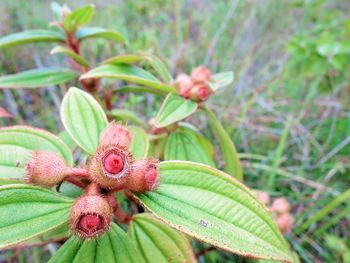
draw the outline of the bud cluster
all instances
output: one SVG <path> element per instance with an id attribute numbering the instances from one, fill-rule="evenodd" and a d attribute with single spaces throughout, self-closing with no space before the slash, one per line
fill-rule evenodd
<path id="1" fill-rule="evenodd" d="M 213 92 L 209 86 L 209 82 L 211 78 L 211 71 L 202 65 L 192 70 L 191 75 L 183 74 L 178 75 L 174 83 L 180 95 L 185 98 L 197 102 L 201 102 L 207 100 Z"/>
<path id="2" fill-rule="evenodd" d="M 276 198 L 272 203 L 270 207 L 270 197 L 268 193 L 266 192 L 260 191 L 256 191 L 255 193 L 257 198 L 265 205 L 266 205 L 273 214 L 274 217 L 278 227 L 283 234 L 287 234 L 291 232 L 292 227 L 293 223 L 293 218 L 290 212 L 291 208 L 290 204 L 286 198 L 282 197 Z"/>
<path id="3" fill-rule="evenodd" d="M 100 137 L 100 143 L 96 151 L 90 158 L 86 167 L 68 167 L 63 158 L 56 154 L 51 152 L 41 151 L 34 151 L 30 159 L 26 165 L 26 182 L 37 185 L 50 188 L 60 184 L 64 181 L 70 182 L 81 188 L 85 189 L 85 193 L 77 199 L 72 207 L 70 218 L 72 232 L 79 236 L 86 238 L 94 238 L 108 230 L 113 217 L 113 214 L 116 218 L 121 212 L 119 206 L 114 199 L 113 193 L 120 190 L 125 190 L 137 193 L 149 191 L 153 191 L 158 187 L 159 181 L 158 161 L 149 159 L 139 160 L 134 160 L 128 149 L 132 139 L 132 135 L 127 128 L 112 121 Z"/>

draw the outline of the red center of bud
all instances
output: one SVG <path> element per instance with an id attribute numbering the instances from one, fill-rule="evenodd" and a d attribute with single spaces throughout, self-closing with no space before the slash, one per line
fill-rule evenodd
<path id="1" fill-rule="evenodd" d="M 88 215 L 83 215 L 80 219 L 78 225 L 78 230 L 88 235 L 92 235 L 97 232 L 101 230 L 103 230 L 104 226 L 103 225 L 103 220 L 101 216 L 94 214 L 86 214 Z"/>
<path id="2" fill-rule="evenodd" d="M 146 170 L 145 175 L 145 179 L 147 183 L 151 186 L 153 186 L 156 182 L 158 178 L 158 173 L 156 168 L 154 167 L 150 167 Z"/>
<path id="3" fill-rule="evenodd" d="M 113 153 L 108 154 L 104 159 L 104 167 L 107 172 L 111 174 L 117 174 L 121 172 L 124 168 L 124 158 L 120 154 L 112 152 Z"/>
<path id="4" fill-rule="evenodd" d="M 203 86 L 204 87 L 200 87 L 198 91 L 198 97 L 202 100 L 206 100 L 209 96 L 211 92 L 210 91 L 208 88 Z"/>

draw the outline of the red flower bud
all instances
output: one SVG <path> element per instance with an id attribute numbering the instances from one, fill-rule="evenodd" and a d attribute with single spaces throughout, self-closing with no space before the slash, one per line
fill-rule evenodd
<path id="1" fill-rule="evenodd" d="M 100 145 L 103 146 L 114 144 L 112 145 L 118 145 L 123 148 L 127 148 L 130 144 L 132 137 L 132 135 L 130 131 L 125 127 L 114 122 L 111 122 L 105 130 L 101 135 L 100 140 Z"/>
<path id="2" fill-rule="evenodd" d="M 118 145 L 111 145 L 107 146 L 100 146 L 92 157 L 89 163 L 89 168 L 91 176 L 94 182 L 100 185 L 101 187 L 111 189 L 119 186 L 124 183 L 124 177 L 129 174 L 130 170 L 130 166 L 132 162 L 132 158 L 130 152 L 124 148 L 123 148 Z"/>
<path id="3" fill-rule="evenodd" d="M 193 83 L 190 77 L 186 74 L 182 74 L 178 75 L 174 83 L 175 86 L 179 94 L 180 95 L 186 98 L 188 98 L 188 96 L 189 92 L 193 85 Z"/>
<path id="4" fill-rule="evenodd" d="M 190 89 L 189 98 L 192 100 L 196 102 L 199 102 L 207 100 L 213 92 L 208 86 L 201 84 L 196 84 L 198 85 L 193 86 L 191 90 Z"/>
<path id="5" fill-rule="evenodd" d="M 283 234 L 286 234 L 290 232 L 292 228 L 293 220 L 293 219 L 290 213 L 285 213 L 278 215 L 276 219 L 276 222 L 280 230 Z"/>
<path id="6" fill-rule="evenodd" d="M 139 160 L 134 162 L 131 168 L 131 172 L 128 176 L 126 180 L 126 188 L 133 192 L 138 192 L 153 191 L 157 188 L 159 184 L 159 180 L 158 161 L 154 160 L 144 159 L 146 160 Z"/>
<path id="7" fill-rule="evenodd" d="M 282 214 L 285 213 L 289 212 L 291 208 L 289 203 L 287 199 L 283 197 L 279 197 L 274 200 L 271 207 L 271 211 Z"/>
<path id="8" fill-rule="evenodd" d="M 211 77 L 211 73 L 210 70 L 203 65 L 200 66 L 192 70 L 191 74 L 191 78 L 193 82 L 198 83 L 205 83 L 209 81 Z"/>
<path id="9" fill-rule="evenodd" d="M 69 169 L 66 165 L 64 159 L 55 153 L 51 152 L 41 151 L 33 151 L 31 158 L 26 164 L 25 166 L 27 173 L 25 179 L 28 183 L 50 188 L 62 182 L 67 174 Z"/>
<path id="10" fill-rule="evenodd" d="M 76 200 L 72 207 L 71 211 L 70 216 L 71 229 L 73 233 L 84 238 L 94 238 L 101 234 L 105 232 L 109 229 L 112 218 L 112 209 L 108 203 L 106 199 L 98 195 L 84 195 Z"/>

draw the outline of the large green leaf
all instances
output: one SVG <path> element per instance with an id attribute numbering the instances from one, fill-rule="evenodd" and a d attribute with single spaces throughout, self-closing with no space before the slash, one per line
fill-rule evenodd
<path id="1" fill-rule="evenodd" d="M 128 234 L 137 246 L 138 250 L 142 253 L 144 259 L 149 263 L 158 262 L 156 263 L 180 262 L 184 262 L 188 263 L 192 262 L 196 262 L 194 255 L 189 242 L 186 237 L 158 220 L 150 214 L 144 213 L 143 214 L 139 214 L 133 217 L 133 220 L 128 230 Z"/>
<path id="2" fill-rule="evenodd" d="M 34 237 L 65 224 L 69 219 L 70 208 L 73 200 L 56 194 L 49 190 L 28 185 L 9 185 L 0 187 L 0 249 L 8 247 Z"/>
<path id="3" fill-rule="evenodd" d="M 69 69 L 61 68 L 48 68 L 44 69 L 35 69 L 22 72 L 15 74 L 3 76 L 0 77 L 0 88 L 31 88 L 46 87 L 51 85 L 55 85 L 63 83 L 70 81 L 74 79 L 78 76 L 78 73 Z"/>
<path id="4" fill-rule="evenodd" d="M 93 69 L 86 73 L 81 76 L 80 79 L 95 78 L 105 78 L 103 77 L 110 78 L 119 79 L 139 84 L 147 86 L 151 88 L 167 92 L 176 92 L 175 88 L 161 82 L 155 77 L 151 74 L 144 70 L 135 66 L 128 65 L 124 64 L 106 64 L 108 65 L 103 65 Z"/>
<path id="5" fill-rule="evenodd" d="M 237 151 L 233 142 L 223 126 L 212 111 L 205 107 L 201 107 L 206 114 L 208 118 L 210 124 L 215 134 L 221 148 L 225 162 L 225 171 L 233 176 L 239 180 L 243 181 L 243 174 L 241 165 L 239 157 Z"/>
<path id="6" fill-rule="evenodd" d="M 143 193 L 136 196 L 143 205 L 163 221 L 175 228 L 195 238 L 238 254 L 245 256 L 284 261 L 288 262 L 292 261 L 288 245 L 279 231 L 270 214 L 266 209 L 246 187 L 234 178 L 220 171 L 205 165 L 192 162 L 176 161 L 160 163 L 160 184 L 156 191 Z"/>
<path id="7" fill-rule="evenodd" d="M 3 48 L 13 46 L 30 43 L 39 42 L 64 42 L 65 40 L 63 34 L 54 31 L 46 30 L 28 30 L 30 31 L 25 31 L 5 36 L 1 38 L 0 39 L 0 48 Z"/>
<path id="8" fill-rule="evenodd" d="M 156 127 L 165 127 L 176 122 L 181 120 L 189 116 L 196 111 L 197 107 L 198 107 L 197 103 L 185 99 L 175 94 L 170 93 L 165 99 L 156 117 Z"/>
<path id="9" fill-rule="evenodd" d="M 131 131 L 132 135 L 132 140 L 129 149 L 132 153 L 133 154 L 133 158 L 138 159 L 142 159 L 146 157 L 148 152 L 149 146 L 149 139 L 147 134 L 142 128 L 135 126 L 130 126 L 129 129 Z"/>
<path id="10" fill-rule="evenodd" d="M 75 142 L 85 151 L 90 154 L 94 153 L 99 144 L 99 138 L 102 131 L 106 128 L 108 123 L 107 118 L 102 108 L 92 96 L 83 91 L 73 87 L 67 92 L 63 99 L 61 109 L 61 118 L 64 126 Z"/>
<path id="11" fill-rule="evenodd" d="M 78 40 L 82 40 L 90 38 L 103 38 L 118 41 L 124 44 L 126 41 L 124 37 L 120 32 L 113 30 L 106 29 L 97 27 L 82 27 L 81 29 L 80 27 L 76 33 L 76 36 Z"/>
<path id="12" fill-rule="evenodd" d="M 192 161 L 201 163 L 209 165 L 215 168 L 215 165 L 209 151 L 201 145 L 198 139 L 197 133 L 192 130 L 188 128 L 183 127 L 176 130 L 176 131 L 172 132 L 167 141 L 164 154 L 165 156 L 165 160 L 177 160 Z"/>
<path id="13" fill-rule="evenodd" d="M 57 153 L 65 159 L 68 165 L 73 165 L 73 158 L 72 153 L 68 147 L 63 141 L 56 136 L 46 131 L 28 126 L 13 126 L 0 129 L 0 183 L 10 182 L 14 182 L 22 179 L 26 172 L 24 167 L 27 161 L 28 161 L 33 150 L 43 150 Z"/>
<path id="14" fill-rule="evenodd" d="M 151 54 L 141 53 L 138 53 L 134 54 L 125 54 L 116 56 L 108 59 L 103 62 L 105 64 L 132 64 L 142 62 L 147 62 L 159 75 L 166 83 L 170 83 L 172 80 L 171 74 L 163 62 L 156 56 Z"/>
<path id="15" fill-rule="evenodd" d="M 68 32 L 72 32 L 76 31 L 77 28 L 81 26 L 86 25 L 90 22 L 94 14 L 94 9 L 95 9 L 94 5 L 89 5 L 77 9 L 67 15 L 64 20 L 64 27 Z"/>
<path id="16" fill-rule="evenodd" d="M 232 72 L 222 72 L 220 73 L 214 74 L 211 78 L 209 82 L 209 85 L 212 90 L 215 91 L 222 87 L 226 86 L 232 83 L 234 79 L 234 73 Z"/>
<path id="17" fill-rule="evenodd" d="M 72 50 L 68 48 L 61 46 L 57 46 L 51 50 L 50 54 L 56 54 L 61 53 L 66 55 L 70 57 L 74 60 L 81 65 L 85 67 L 89 67 L 89 63 L 81 56 L 76 53 Z"/>
<path id="18" fill-rule="evenodd" d="M 104 234 L 95 240 L 82 240 L 74 236 L 69 239 L 57 252 L 49 261 L 49 263 L 74 262 L 81 263 L 79 262 L 88 263 L 100 263 L 104 262 L 113 263 L 140 263 L 144 262 L 139 251 L 136 248 L 133 242 L 128 237 L 124 231 L 114 223 L 112 223 L 110 231 Z"/>

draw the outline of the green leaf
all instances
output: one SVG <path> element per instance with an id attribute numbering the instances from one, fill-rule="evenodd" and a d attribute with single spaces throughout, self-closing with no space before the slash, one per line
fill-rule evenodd
<path id="1" fill-rule="evenodd" d="M 28 185 L 9 185 L 0 187 L 0 248 L 2 249 L 29 239 L 65 224 L 69 219 L 69 214 L 72 203 L 72 199 L 60 196 L 49 190 Z"/>
<path id="2" fill-rule="evenodd" d="M 138 159 L 142 159 L 146 157 L 148 152 L 149 146 L 149 139 L 147 134 L 142 128 L 135 126 L 130 126 L 129 129 L 131 131 L 132 135 L 132 139 L 131 143 L 129 147 L 130 152 L 132 152 L 133 156 L 133 158 Z"/>
<path id="3" fill-rule="evenodd" d="M 292 262 L 288 245 L 279 231 L 270 214 L 262 203 L 257 200 L 254 194 L 249 191 L 244 185 L 229 175 L 208 166 L 192 162 L 176 161 L 169 161 L 160 163 L 160 186 L 153 192 L 148 192 L 134 196 L 149 210 L 169 225 L 195 238 L 226 250 L 245 256 Z"/>
<path id="4" fill-rule="evenodd" d="M 115 90 L 118 93 L 133 93 L 137 92 L 142 93 L 150 93 L 152 94 L 164 96 L 168 94 L 168 92 L 157 89 L 151 89 L 147 87 L 141 86 L 132 85 L 128 85 L 126 86 L 122 86 Z"/>
<path id="5" fill-rule="evenodd" d="M 126 41 L 124 37 L 120 32 L 112 30 L 96 27 L 82 27 L 81 29 L 80 27 L 76 33 L 76 38 L 81 41 L 82 40 L 90 38 L 103 38 L 118 41 L 124 44 L 126 43 Z"/>
<path id="6" fill-rule="evenodd" d="M 49 263 L 73 262 L 96 263 L 104 262 L 115 263 L 119 262 L 128 263 L 142 263 L 144 262 L 139 251 L 136 248 L 134 244 L 120 227 L 113 223 L 112 223 L 110 231 L 104 234 L 97 239 L 93 240 L 82 240 L 74 236 L 69 239 L 54 255 L 49 261 Z"/>
<path id="7" fill-rule="evenodd" d="M 210 88 L 215 92 L 216 91 L 220 88 L 228 85 L 232 83 L 234 79 L 234 73 L 232 72 L 222 72 L 213 75 L 210 80 L 209 83 Z"/>
<path id="8" fill-rule="evenodd" d="M 103 77 L 110 78 L 119 79 L 147 86 L 153 89 L 160 90 L 168 93 L 171 92 L 176 92 L 175 88 L 161 82 L 155 77 L 153 75 L 142 69 L 134 66 L 123 64 L 109 64 L 107 65 L 103 65 L 93 69 L 86 73 L 81 76 L 79 80 L 90 78 L 105 78 Z"/>
<path id="9" fill-rule="evenodd" d="M 106 60 L 101 63 L 108 64 L 132 64 L 142 62 L 146 62 L 159 74 L 163 81 L 167 82 L 168 83 L 172 82 L 172 78 L 170 73 L 169 71 L 163 62 L 157 57 L 155 55 L 143 53 L 137 53 L 135 54 L 129 54 L 119 55 Z"/>
<path id="10" fill-rule="evenodd" d="M 74 79 L 78 76 L 78 73 L 69 69 L 61 68 L 47 68 L 45 69 L 35 69 L 14 74 L 0 77 L 0 88 L 32 88 L 45 87 L 59 84 L 64 83 L 70 81 Z"/>
<path id="11" fill-rule="evenodd" d="M 237 179 L 241 181 L 243 180 L 243 174 L 241 165 L 239 157 L 234 144 L 227 132 L 220 122 L 216 117 L 214 113 L 205 107 L 201 107 L 206 114 L 208 118 L 210 124 L 215 134 L 221 148 L 225 162 L 225 171 L 230 174 Z"/>
<path id="12" fill-rule="evenodd" d="M 94 14 L 95 5 L 89 5 L 80 8 L 74 11 L 67 15 L 64 21 L 64 28 L 69 32 L 74 32 L 76 31 L 78 27 L 83 26 L 89 24 Z"/>
<path id="13" fill-rule="evenodd" d="M 164 157 L 165 155 L 165 160 L 177 160 L 192 161 L 201 163 L 209 165 L 215 168 L 215 165 L 211 157 L 209 152 L 204 148 L 203 148 L 198 139 L 197 133 L 192 130 L 188 128 L 183 127 L 178 129 L 170 134 L 167 141 L 165 148 Z"/>
<path id="14" fill-rule="evenodd" d="M 46 30 L 27 30 L 29 31 L 24 31 L 17 33 L 5 36 L 1 38 L 0 39 L 0 48 L 10 47 L 13 46 L 31 43 L 38 42 L 64 42 L 65 40 L 63 34 L 54 31 Z"/>
<path id="15" fill-rule="evenodd" d="M 111 116 L 115 119 L 119 121 L 121 121 L 125 123 L 129 123 L 127 122 L 130 121 L 140 125 L 143 125 L 144 123 L 134 112 L 129 110 L 123 109 L 113 109 L 110 113 Z"/>
<path id="16" fill-rule="evenodd" d="M 158 262 L 156 263 L 180 262 L 184 262 L 188 263 L 196 261 L 190 244 L 186 237 L 158 220 L 153 215 L 147 213 L 139 214 L 134 216 L 127 233 L 137 246 L 138 250 L 142 253 L 144 259 L 149 263 Z"/>
<path id="17" fill-rule="evenodd" d="M 176 122 L 181 120 L 189 116 L 196 111 L 197 107 L 198 107 L 197 103 L 185 99 L 175 94 L 170 93 L 165 99 L 156 117 L 156 127 L 165 127 Z"/>
<path id="18" fill-rule="evenodd" d="M 64 127 L 76 143 L 89 154 L 93 154 L 99 145 L 99 138 L 102 131 L 106 128 L 108 123 L 107 118 L 102 108 L 92 96 L 83 91 L 73 87 L 67 92 L 63 99 L 61 109 L 61 117 Z"/>
<path id="19" fill-rule="evenodd" d="M 57 153 L 65 159 L 68 165 L 73 165 L 73 157 L 71 152 L 67 145 L 56 136 L 46 131 L 28 126 L 13 126 L 0 129 L 0 183 L 9 182 L 15 182 L 22 179 L 26 172 L 24 167 L 27 161 L 28 161 L 33 150 L 43 150 Z"/>
<path id="20" fill-rule="evenodd" d="M 72 51 L 72 50 L 62 46 L 57 46 L 51 50 L 50 54 L 55 54 L 62 53 L 70 57 L 74 60 L 79 64 L 85 67 L 89 67 L 89 63 L 82 57 L 76 53 Z"/>

